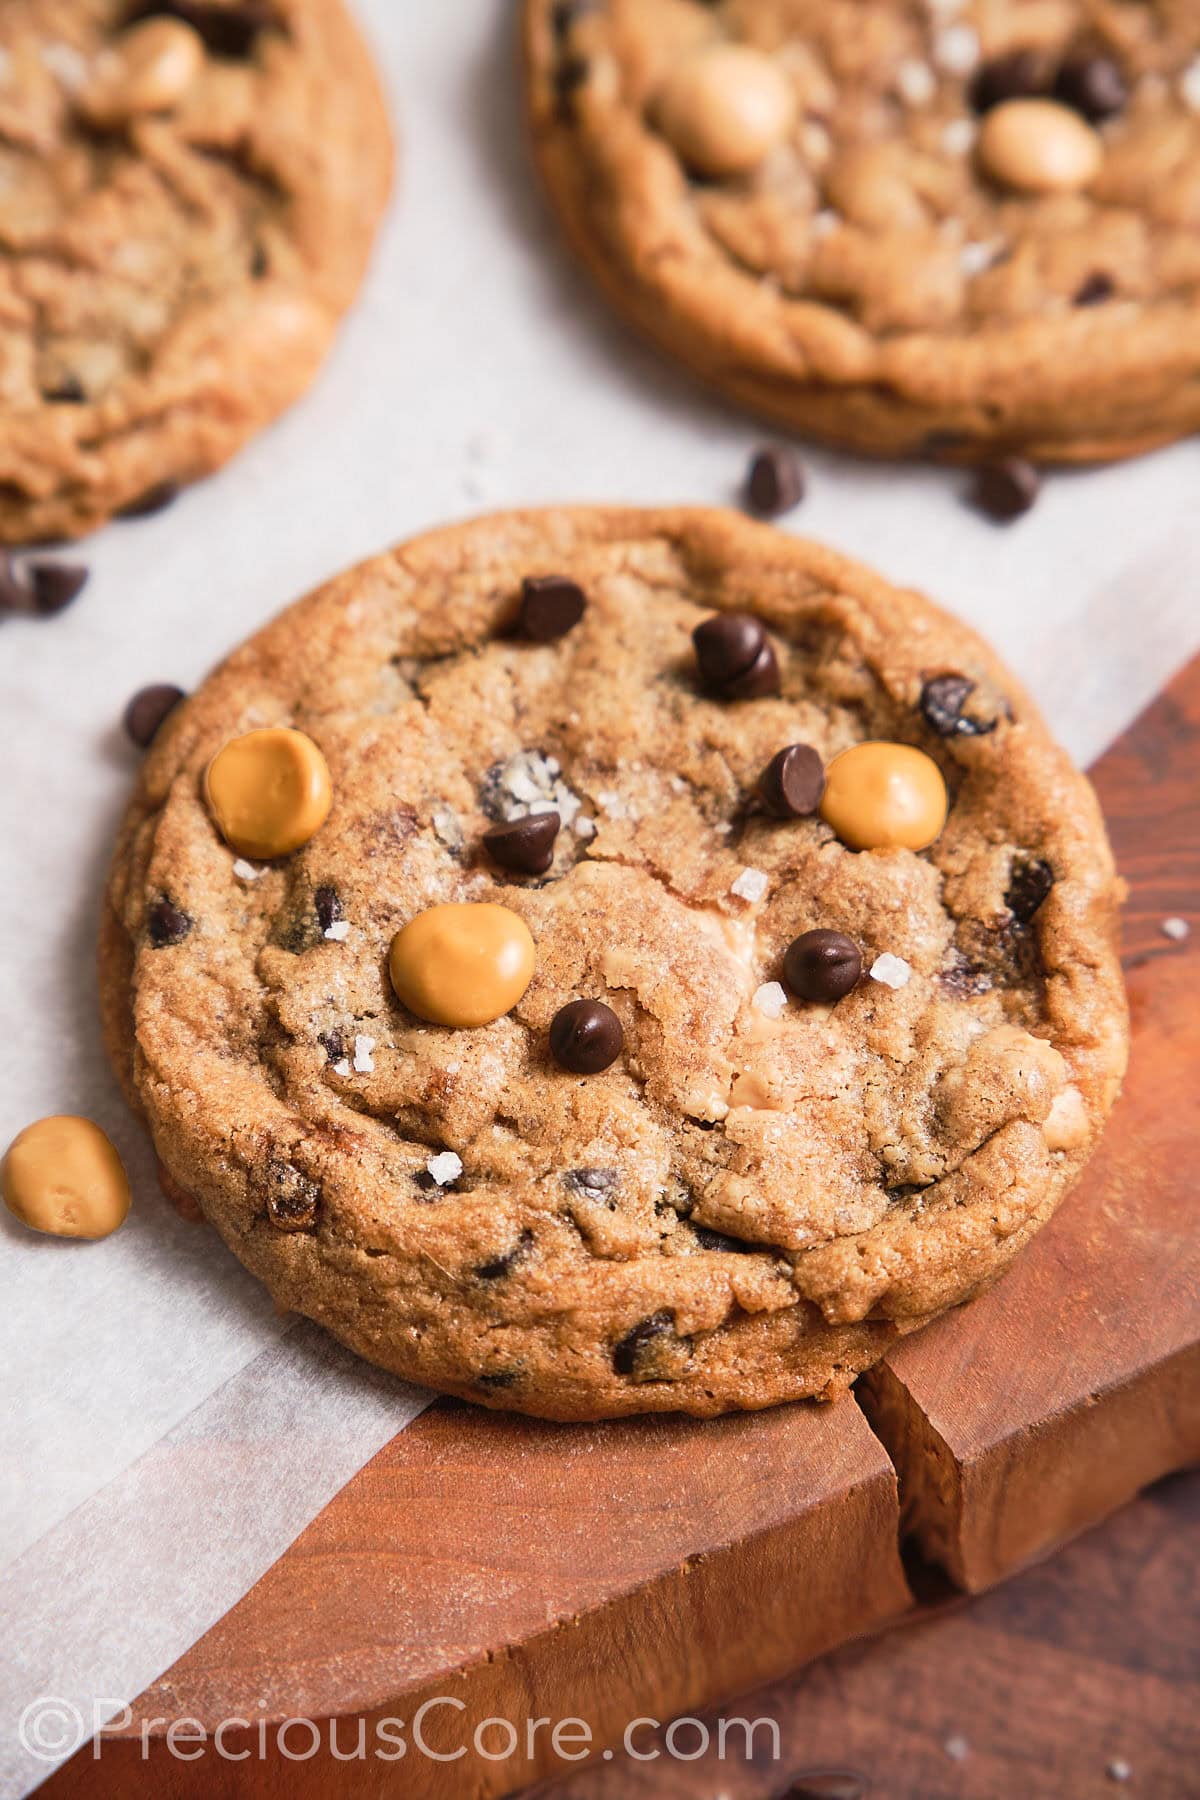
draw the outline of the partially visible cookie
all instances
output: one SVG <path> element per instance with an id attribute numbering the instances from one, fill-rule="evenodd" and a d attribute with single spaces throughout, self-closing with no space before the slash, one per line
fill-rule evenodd
<path id="1" fill-rule="evenodd" d="M 368 54 L 340 0 L 5 0 L 0 7 L 0 543 L 75 536 L 217 467 L 306 389 L 357 289 L 391 182 L 392 148 L 384 101 Z"/>
<path id="2" fill-rule="evenodd" d="M 389 1370 L 484 1403 L 565 1419 L 664 1409 L 710 1413 L 838 1392 L 898 1336 L 992 1280 L 1048 1217 L 1087 1160 L 1125 1066 L 1126 1016 L 1114 945 L 1119 887 L 1093 796 L 1005 669 L 968 629 L 834 553 L 722 512 L 583 509 L 500 516 L 426 535 L 351 571 L 291 609 L 241 648 L 159 726 L 115 852 L 101 955 L 107 1043 L 128 1095 L 148 1123 L 172 1193 L 190 1196 L 273 1294 Z"/>
<path id="3" fill-rule="evenodd" d="M 620 312 L 718 388 L 802 431 L 870 453 L 979 459 L 1004 450 L 1064 463 L 1130 455 L 1200 428 L 1200 18 L 1191 0 L 1122 5 L 1080 0 L 524 0 L 529 104 L 537 160 L 567 233 Z"/>

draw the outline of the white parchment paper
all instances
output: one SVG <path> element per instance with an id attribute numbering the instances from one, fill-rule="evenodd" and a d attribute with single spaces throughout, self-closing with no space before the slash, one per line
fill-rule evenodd
<path id="1" fill-rule="evenodd" d="M 631 340 L 564 256 L 529 173 L 516 96 L 512 8 L 502 0 L 359 0 L 388 79 L 404 141 L 401 189 L 365 296 L 314 393 L 227 470 L 154 519 L 112 527 L 81 550 L 94 572 L 83 599 L 57 621 L 0 623 L 0 985 L 0 1146 L 37 1115 L 70 1110 L 92 1115 L 116 1140 L 134 1180 L 135 1214 L 119 1236 L 95 1246 L 44 1241 L 0 1220 L 4 1401 L 0 1411 L 0 1793 L 21 1794 L 52 1765 L 20 1751 L 15 1722 L 31 1700 L 57 1693 L 91 1719 L 94 1699 L 129 1700 L 236 1600 L 357 1467 L 413 1415 L 420 1397 L 352 1362 L 307 1326 L 290 1329 L 209 1232 L 181 1222 L 158 1195 L 151 1160 L 103 1062 L 96 1019 L 93 942 L 108 847 L 135 765 L 118 725 L 127 696 L 151 679 L 194 685 L 212 662 L 288 600 L 345 565 L 421 527 L 495 506 L 570 500 L 722 503 L 734 499 L 746 456 L 765 434 Z M 925 590 L 988 634 L 1031 687 L 1074 755 L 1090 761 L 1200 643 L 1200 449 L 1193 442 L 1125 467 L 1052 478 L 1033 513 L 1007 529 L 981 521 L 961 504 L 962 476 L 809 453 L 810 496 L 787 526 L 824 539 Z M 138 1522 L 137 1609 L 130 1610 L 130 1522 Z"/>

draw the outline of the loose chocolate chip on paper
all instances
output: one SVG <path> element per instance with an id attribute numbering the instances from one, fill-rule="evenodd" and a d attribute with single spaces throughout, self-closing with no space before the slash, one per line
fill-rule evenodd
<path id="1" fill-rule="evenodd" d="M 770 811 L 780 818 L 810 816 L 817 811 L 824 791 L 825 779 L 823 762 L 817 751 L 809 745 L 792 744 L 779 751 L 770 761 L 759 780 L 759 792 Z"/>
<path id="2" fill-rule="evenodd" d="M 765 519 L 779 517 L 795 508 L 804 497 L 806 484 L 803 466 L 793 450 L 781 446 L 768 446 L 757 452 L 751 461 L 746 481 L 745 497 L 747 509 L 756 516 Z"/>
<path id="3" fill-rule="evenodd" d="M 34 611 L 47 616 L 59 613 L 78 597 L 89 578 L 89 570 L 82 565 L 38 561 L 27 565 L 27 575 L 30 582 Z"/>
<path id="4" fill-rule="evenodd" d="M 184 690 L 172 684 L 152 684 L 138 691 L 129 702 L 125 710 L 123 721 L 126 733 L 135 746 L 144 749 L 149 747 L 165 720 L 185 697 Z"/>
<path id="5" fill-rule="evenodd" d="M 1102 271 L 1095 271 L 1085 279 L 1073 296 L 1073 304 L 1078 307 L 1088 307 L 1104 303 L 1112 297 L 1115 291 L 1115 285 L 1111 276 Z"/>
<path id="6" fill-rule="evenodd" d="M 1032 920 L 1049 894 L 1054 884 L 1054 871 L 1044 859 L 1030 858 L 1014 862 L 1009 886 L 1004 901 L 1018 923 L 1026 924 Z"/>
<path id="7" fill-rule="evenodd" d="M 152 945 L 157 948 L 175 945 L 185 939 L 193 927 L 194 922 L 190 916 L 164 896 L 150 907 L 147 917 L 147 928 Z"/>
<path id="8" fill-rule="evenodd" d="M 948 673 L 928 679 L 921 690 L 920 709 L 927 724 L 942 738 L 987 735 L 996 729 L 998 719 L 979 720 L 963 713 L 963 708 L 976 687 L 976 683 L 962 674 Z"/>
<path id="9" fill-rule="evenodd" d="M 534 642 L 547 643 L 561 639 L 578 624 L 586 608 L 586 597 L 581 587 L 567 577 L 552 575 L 526 578 L 523 583 L 517 626 L 520 635 Z"/>
<path id="10" fill-rule="evenodd" d="M 983 114 L 1000 104 L 1014 99 L 1034 97 L 1048 93 L 1051 82 L 1051 69 L 1046 56 L 1027 47 L 987 61 L 979 69 L 971 85 L 970 102 L 976 114 Z"/>
<path id="11" fill-rule="evenodd" d="M 998 522 L 1008 522 L 1022 515 L 1032 507 L 1040 492 L 1040 479 L 1034 466 L 1025 459 L 1013 456 L 983 466 L 977 471 L 970 498 L 974 507 Z"/>
<path id="12" fill-rule="evenodd" d="M 541 875 L 549 869 L 553 861 L 555 840 L 560 830 L 561 820 L 557 810 L 528 816 L 496 826 L 484 833 L 483 842 L 489 854 L 502 868 L 518 874 Z"/>
<path id="13" fill-rule="evenodd" d="M 562 1007 L 551 1022 L 549 1040 L 552 1055 L 561 1068 L 570 1073 L 584 1075 L 598 1073 L 608 1068 L 621 1053 L 624 1040 L 623 1028 L 617 1015 L 604 1003 L 589 999 L 579 999 Z"/>
<path id="14" fill-rule="evenodd" d="M 497 1257 L 477 1267 L 474 1272 L 478 1278 L 487 1281 L 497 1280 L 508 1274 L 527 1254 L 534 1242 L 534 1233 L 527 1228 L 522 1231 L 515 1244 L 511 1249 Z"/>
<path id="15" fill-rule="evenodd" d="M 728 612 L 714 615 L 697 626 L 692 634 L 700 675 L 704 685 L 721 698 L 732 699 L 755 698 L 778 693 L 780 684 L 779 668 L 771 642 L 761 621 L 749 613 Z"/>
<path id="16" fill-rule="evenodd" d="M 790 990 L 800 998 L 815 1002 L 832 1003 L 847 995 L 859 981 L 862 970 L 862 957 L 857 945 L 844 934 L 826 929 L 815 929 L 802 934 L 790 944 L 784 958 L 784 979 Z"/>
<path id="17" fill-rule="evenodd" d="M 1109 57 L 1099 54 L 1088 54 L 1068 58 L 1060 67 L 1053 89 L 1055 97 L 1094 124 L 1113 116 L 1122 110 L 1128 100 L 1128 86 L 1119 65 Z"/>

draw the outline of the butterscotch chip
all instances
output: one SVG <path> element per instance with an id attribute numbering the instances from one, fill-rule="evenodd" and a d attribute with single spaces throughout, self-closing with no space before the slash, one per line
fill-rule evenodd
<path id="1" fill-rule="evenodd" d="M 840 1391 L 903 1333 L 992 1280 L 1042 1224 L 1082 1169 L 1118 1088 L 1127 1035 L 1114 935 L 1118 888 L 1094 799 L 1009 673 L 973 632 L 831 551 L 727 512 L 585 509 L 508 515 L 429 534 L 342 577 L 269 625 L 207 680 L 150 749 L 115 853 L 101 979 L 112 1057 L 171 1174 L 277 1299 L 401 1376 L 489 1404 L 574 1419 L 657 1409 L 706 1413 Z M 203 800 L 202 773 L 248 719 L 287 720 L 326 754 L 337 802 L 319 833 L 285 859 L 238 878 Z M 537 644 L 512 630 L 525 576 L 550 570 L 588 597 L 577 628 Z M 881 789 L 885 831 L 854 832 L 864 783 L 849 783 L 846 816 L 810 810 L 865 751 L 903 779 Z M 552 861 L 496 858 L 494 831 L 557 820 Z M 773 811 L 755 787 L 781 749 L 804 766 L 781 775 Z M 742 681 L 768 652 L 771 678 Z"/>
<path id="2" fill-rule="evenodd" d="M 261 0 L 151 6 L 116 0 L 0 0 L 0 542 L 45 542 L 77 536 L 118 515 L 132 518 L 219 466 L 307 388 L 357 291 L 391 181 L 392 148 L 382 89 L 343 0 Z"/>
<path id="3" fill-rule="evenodd" d="M 438 904 L 420 914 L 394 936 L 389 953 L 389 971 L 396 996 L 420 1018 L 436 1024 L 458 1027 L 478 1027 L 492 1023 L 513 1009 L 528 987 L 536 965 L 536 948 L 528 927 L 520 916 L 505 907 L 489 903 Z"/>
<path id="4" fill-rule="evenodd" d="M 986 172 L 998 182 L 1031 195 L 1071 191 L 1086 187 L 1096 178 L 1103 161 L 1103 145 L 1098 134 L 1073 111 L 1051 100 L 1015 99 L 1000 104 L 989 112 L 979 136 L 979 155 Z"/>
<path id="5" fill-rule="evenodd" d="M 866 850 L 901 847 L 913 850 L 924 850 L 939 836 L 946 819 L 948 800 L 945 781 L 936 763 L 925 753 L 906 744 L 868 741 L 841 752 L 828 767 L 820 808 L 821 815 L 851 849 Z"/>
<path id="6" fill-rule="evenodd" d="M 204 774 L 205 795 L 217 825 L 226 842 L 242 856 L 269 859 L 287 854 L 306 844 L 325 822 L 333 799 L 328 765 L 318 746 L 305 733 L 287 728 L 259 729 L 232 739 L 215 756 Z"/>
<path id="7" fill-rule="evenodd" d="M 714 44 L 693 51 L 674 66 L 653 103 L 653 114 L 660 128 L 689 167 L 706 176 L 734 176 L 753 170 L 773 147 L 784 139 L 795 121 L 796 103 L 793 89 L 782 69 L 770 58 L 744 45 Z"/>
<path id="8" fill-rule="evenodd" d="M 955 0 L 952 6 L 894 0 L 620 0 L 564 12 L 554 0 L 524 0 L 528 107 L 537 162 L 568 237 L 614 305 L 670 355 L 740 402 L 797 430 L 868 452 L 977 462 L 1016 453 L 1039 465 L 1125 456 L 1200 429 L 1200 254 L 1196 226 L 1200 131 L 1195 4 L 1100 5 L 1098 0 Z M 562 104 L 561 76 L 574 70 L 570 104 Z"/>
<path id="9" fill-rule="evenodd" d="M 6 1207 L 22 1223 L 39 1232 L 68 1238 L 98 1239 L 110 1235 L 125 1221 L 132 1200 L 129 1185 L 120 1157 L 104 1132 L 89 1119 L 68 1115 L 45 1117 L 22 1130 L 10 1145 L 0 1170 L 0 1187 Z"/>
<path id="10" fill-rule="evenodd" d="M 149 18 L 125 31 L 112 47 L 101 53 L 94 74 L 80 97 L 83 109 L 97 124 L 110 126 L 125 122 L 140 114 L 168 110 L 180 102 L 204 68 L 205 47 L 197 32 L 179 19 Z"/>

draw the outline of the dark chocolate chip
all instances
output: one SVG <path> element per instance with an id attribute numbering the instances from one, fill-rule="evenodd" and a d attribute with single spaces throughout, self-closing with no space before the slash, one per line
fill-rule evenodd
<path id="1" fill-rule="evenodd" d="M 164 896 L 150 907 L 147 917 L 147 928 L 152 945 L 157 948 L 172 946 L 185 939 L 193 927 L 194 920 Z"/>
<path id="2" fill-rule="evenodd" d="M 562 1176 L 563 1185 L 571 1192 L 595 1201 L 610 1200 L 621 1185 L 621 1173 L 618 1169 L 599 1167 L 587 1167 L 565 1171 Z"/>
<path id="3" fill-rule="evenodd" d="M 127 704 L 123 719 L 125 731 L 135 746 L 144 749 L 149 747 L 167 717 L 185 697 L 184 690 L 172 684 L 153 684 L 138 691 Z"/>
<path id="4" fill-rule="evenodd" d="M 945 992 L 957 998 L 975 997 L 991 991 L 994 984 L 991 976 L 986 970 L 968 960 L 959 950 L 955 949 L 948 964 L 938 974 L 938 983 Z"/>
<path id="5" fill-rule="evenodd" d="M 504 1390 L 517 1384 L 521 1378 L 521 1371 L 514 1369 L 502 1369 L 497 1371 L 481 1373 L 475 1377 L 475 1385 L 485 1390 Z"/>
<path id="6" fill-rule="evenodd" d="M 320 1193 L 318 1184 L 287 1163 L 271 1162 L 267 1171 L 266 1209 L 271 1224 L 281 1231 L 298 1231 L 310 1229 L 315 1225 Z"/>
<path id="7" fill-rule="evenodd" d="M 1045 860 L 1038 858 L 1027 858 L 1013 863 L 1009 887 L 1005 895 L 1005 902 L 1017 923 L 1026 924 L 1032 920 L 1049 894 L 1054 884 L 1054 872 Z"/>
<path id="8" fill-rule="evenodd" d="M 671 1310 L 661 1310 L 640 1321 L 613 1348 L 612 1359 L 615 1372 L 638 1383 L 672 1379 L 682 1373 L 690 1354 L 690 1341 L 676 1334 L 674 1314 Z"/>
<path id="9" fill-rule="evenodd" d="M 805 744 L 792 744 L 775 754 L 759 779 L 758 788 L 764 802 L 772 813 L 781 818 L 810 816 L 817 811 L 824 791 L 825 779 L 823 762 L 816 750 Z"/>
<path id="10" fill-rule="evenodd" d="M 741 1254 L 751 1253 L 763 1247 L 698 1224 L 692 1226 L 699 1248 L 710 1251 Z"/>
<path id="11" fill-rule="evenodd" d="M 617 1015 L 604 1003 L 590 999 L 579 999 L 564 1006 L 554 1015 L 549 1032 L 549 1042 L 552 1055 L 561 1068 L 573 1074 L 588 1075 L 606 1070 L 620 1055 L 624 1040 L 623 1028 Z"/>
<path id="12" fill-rule="evenodd" d="M 523 582 L 517 626 L 520 635 L 532 641 L 546 643 L 561 639 L 578 624 L 586 608 L 586 597 L 581 587 L 568 577 L 552 576 L 528 577 Z"/>
<path id="13" fill-rule="evenodd" d="M 780 684 L 779 669 L 771 642 L 761 621 L 748 613 L 729 612 L 714 615 L 696 627 L 692 634 L 700 676 L 705 686 L 720 697 L 730 699 L 754 698 L 778 693 Z"/>
<path id="14" fill-rule="evenodd" d="M 344 917 L 340 894 L 334 886 L 324 883 L 315 890 L 313 898 L 314 909 L 320 931 L 323 934 Z"/>
<path id="15" fill-rule="evenodd" d="M 601 9 L 601 0 L 557 0 L 551 11 L 551 23 L 554 34 L 560 40 L 566 38 L 577 22 L 584 17 Z"/>
<path id="16" fill-rule="evenodd" d="M 1128 86 L 1119 65 L 1111 58 L 1097 52 L 1069 57 L 1060 67 L 1053 89 L 1055 98 L 1076 111 L 1092 123 L 1098 123 L 1120 112 L 1128 100 Z"/>
<path id="17" fill-rule="evenodd" d="M 848 1769 L 814 1769 L 802 1772 L 779 1800 L 867 1800 L 869 1782 L 866 1776 Z"/>
<path id="18" fill-rule="evenodd" d="M 998 522 L 1010 522 L 1032 508 L 1040 489 L 1040 481 L 1037 471 L 1031 463 L 1021 457 L 1012 456 L 979 467 L 970 496 L 971 504 Z"/>
<path id="19" fill-rule="evenodd" d="M 42 398 L 49 404 L 80 404 L 86 402 L 86 392 L 81 381 L 74 374 L 66 373 L 53 386 L 42 390 Z"/>
<path id="20" fill-rule="evenodd" d="M 759 450 L 752 459 L 746 479 L 745 498 L 747 509 L 756 516 L 766 519 L 778 517 L 794 509 L 804 497 L 806 484 L 804 468 L 795 452 L 786 447 L 770 446 Z"/>
<path id="21" fill-rule="evenodd" d="M 484 834 L 483 843 L 489 854 L 502 868 L 519 874 L 542 875 L 549 869 L 553 861 L 555 840 L 561 827 L 561 819 L 557 810 L 531 815 L 493 827 Z"/>
<path id="22" fill-rule="evenodd" d="M 977 685 L 967 677 L 958 673 L 948 673 L 928 679 L 923 685 L 920 700 L 920 710 L 927 724 L 942 738 L 985 735 L 995 730 L 998 719 L 979 720 L 963 713 L 963 708 Z"/>
<path id="23" fill-rule="evenodd" d="M 1104 303 L 1112 297 L 1115 291 L 1115 285 L 1112 278 L 1104 271 L 1095 271 L 1086 278 L 1073 296 L 1073 304 L 1078 307 L 1088 307 Z"/>
<path id="24" fill-rule="evenodd" d="M 25 573 L 29 584 L 33 611 L 48 617 L 61 612 L 77 598 L 89 579 L 89 570 L 81 565 L 39 561 L 27 565 Z"/>
<path id="25" fill-rule="evenodd" d="M 165 481 L 155 485 L 117 511 L 116 517 L 123 520 L 135 520 L 154 515 L 166 509 L 176 500 L 181 490 L 179 482 Z"/>
<path id="26" fill-rule="evenodd" d="M 590 70 L 590 64 L 585 58 L 574 56 L 563 57 L 557 64 L 554 73 L 554 86 L 556 95 L 561 105 L 568 104 L 575 93 L 586 84 Z"/>
<path id="27" fill-rule="evenodd" d="M 333 1065 L 347 1056 L 347 1050 L 342 1032 L 336 1028 L 319 1035 L 318 1042 L 324 1050 L 329 1063 Z"/>
<path id="28" fill-rule="evenodd" d="M 978 69 L 970 88 L 970 102 L 976 114 L 982 114 L 1007 101 L 1047 94 L 1051 84 L 1052 70 L 1046 57 L 1036 50 L 1024 48 L 987 61 Z"/>
<path id="29" fill-rule="evenodd" d="M 794 995 L 810 1001 L 833 1003 L 848 994 L 859 981 L 862 970 L 862 957 L 857 945 L 844 934 L 826 929 L 813 929 L 799 936 L 789 946 L 784 957 L 784 980 Z"/>
<path id="30" fill-rule="evenodd" d="M 526 1256 L 534 1241 L 534 1233 L 526 1228 L 521 1233 L 513 1247 L 501 1255 L 477 1267 L 474 1272 L 478 1278 L 487 1281 L 497 1280 L 508 1274 L 514 1266 Z"/>
<path id="31" fill-rule="evenodd" d="M 155 16 L 166 16 L 182 20 L 196 31 L 211 54 L 239 60 L 250 55 L 261 32 L 281 24 L 273 8 L 259 0 L 237 0 L 232 4 L 216 4 L 211 0 L 147 0 L 134 8 L 131 17 L 137 19 Z"/>

